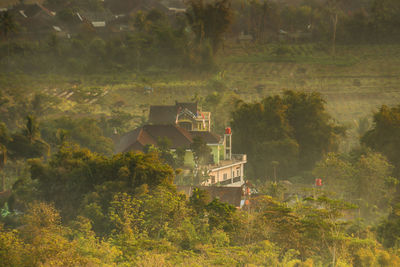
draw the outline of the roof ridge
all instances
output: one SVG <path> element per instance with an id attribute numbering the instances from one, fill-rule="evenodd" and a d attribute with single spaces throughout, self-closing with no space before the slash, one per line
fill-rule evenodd
<path id="1" fill-rule="evenodd" d="M 171 125 L 173 126 L 185 136 L 190 142 L 191 144 L 193 141 L 192 137 L 190 133 L 190 132 L 176 125 Z"/>
<path id="2" fill-rule="evenodd" d="M 151 138 L 153 142 L 157 143 L 157 141 L 155 137 L 150 133 L 149 134 L 149 130 L 148 132 L 146 128 L 145 130 L 145 126 L 147 128 L 146 126 L 152 126 L 150 125 L 145 125 L 141 127 L 140 126 L 140 131 L 138 135 L 137 140 L 141 145 L 145 146 L 147 144 L 145 144 L 141 142 L 141 138 L 144 134 L 144 133 Z"/>

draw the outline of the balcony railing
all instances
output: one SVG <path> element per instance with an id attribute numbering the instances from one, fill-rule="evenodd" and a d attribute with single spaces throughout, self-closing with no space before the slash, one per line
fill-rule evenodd
<path id="1" fill-rule="evenodd" d="M 247 155 L 245 154 L 232 154 L 232 160 L 239 161 L 247 161 Z"/>
<path id="2" fill-rule="evenodd" d="M 239 176 L 240 177 L 235 177 L 230 179 L 224 180 L 218 183 L 221 185 L 226 185 L 239 182 L 241 181 L 241 177 Z"/>

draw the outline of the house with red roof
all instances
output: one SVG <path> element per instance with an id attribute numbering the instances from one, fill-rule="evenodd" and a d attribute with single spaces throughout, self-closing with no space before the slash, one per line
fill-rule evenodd
<path id="1" fill-rule="evenodd" d="M 116 145 L 116 152 L 121 153 L 131 151 L 144 151 L 146 146 L 151 145 L 156 147 L 160 139 L 167 138 L 170 142 L 170 149 L 174 152 L 178 149 L 185 149 L 184 166 L 185 170 L 192 170 L 196 167 L 191 146 L 195 138 L 199 138 L 203 140 L 211 150 L 212 157 L 207 165 L 202 167 L 202 173 L 203 179 L 200 183 L 205 186 L 215 185 L 234 186 L 241 186 L 244 182 L 244 166 L 248 160 L 245 154 L 232 154 L 232 134 L 231 130 L 228 126 L 222 136 L 211 132 L 211 112 L 201 111 L 196 103 L 185 103 L 175 102 L 175 105 L 151 106 L 149 116 L 149 124 L 140 127 L 122 136 Z"/>

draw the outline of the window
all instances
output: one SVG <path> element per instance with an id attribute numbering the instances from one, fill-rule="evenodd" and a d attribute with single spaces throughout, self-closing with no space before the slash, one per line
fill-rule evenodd
<path id="1" fill-rule="evenodd" d="M 215 182 L 215 176 L 211 176 L 211 183 L 214 184 Z"/>
<path id="2" fill-rule="evenodd" d="M 237 177 L 241 176 L 240 175 L 240 169 L 237 169 Z"/>
<path id="3" fill-rule="evenodd" d="M 227 178 L 227 174 L 225 172 L 223 175 L 223 180 L 226 180 Z"/>

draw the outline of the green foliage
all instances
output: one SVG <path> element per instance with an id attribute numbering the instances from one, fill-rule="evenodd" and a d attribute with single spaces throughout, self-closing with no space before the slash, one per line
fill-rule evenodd
<path id="1" fill-rule="evenodd" d="M 12 140 L 8 143 L 8 147 L 10 152 L 10 156 L 17 159 L 26 158 L 47 157 L 49 153 L 49 145 L 45 141 L 41 139 L 39 128 L 39 125 L 35 117 L 28 115 L 27 118 L 26 126 L 22 129 L 21 133 L 14 133 L 11 137 Z"/>
<path id="2" fill-rule="evenodd" d="M 28 249 L 21 239 L 18 236 L 16 230 L 7 230 L 0 226 L 0 258 L 3 266 L 11 267 L 12 266 L 28 266 L 30 262 L 29 263 L 28 256 Z"/>
<path id="3" fill-rule="evenodd" d="M 395 177 L 400 175 L 400 156 L 399 152 L 400 144 L 400 106 L 390 108 L 384 105 L 380 109 L 378 112 L 374 114 L 374 127 L 363 136 L 361 141 L 368 146 L 377 151 L 380 152 L 387 157 L 391 164 L 395 165 L 394 173 Z"/>
<path id="4" fill-rule="evenodd" d="M 100 127 L 101 123 L 94 119 L 86 118 L 72 119 L 74 118 L 65 116 L 60 118 L 42 123 L 42 128 L 41 132 L 44 139 L 54 147 L 58 147 L 64 142 L 73 142 L 83 147 L 85 147 L 95 152 L 110 155 L 113 150 L 113 143 L 111 139 L 106 137 L 104 131 Z M 104 121 L 103 125 L 107 123 Z"/>
<path id="5" fill-rule="evenodd" d="M 233 142 L 235 151 L 248 154 L 249 158 L 250 176 L 263 178 L 267 175 L 273 177 L 273 166 L 264 163 L 275 161 L 279 162 L 278 175 L 285 177 L 292 175 L 299 170 L 310 170 L 319 159 L 328 151 L 335 151 L 337 147 L 338 136 L 344 130 L 331 122 L 330 116 L 326 113 L 322 97 L 317 93 L 309 94 L 301 92 L 286 91 L 283 96 L 272 96 L 264 98 L 260 103 L 249 104 L 242 102 L 238 102 L 236 110 L 232 113 Z"/>
<path id="6" fill-rule="evenodd" d="M 5 39 L 8 39 L 8 35 L 13 32 L 16 31 L 17 25 L 16 27 L 16 23 L 14 20 L 13 16 L 12 16 L 10 11 L 5 11 L 0 14 L 0 32 L 2 36 L 4 36 Z"/>
<path id="7" fill-rule="evenodd" d="M 206 208 L 206 207 L 210 200 L 210 197 L 207 191 L 199 189 L 200 188 L 194 188 L 192 194 L 189 199 L 189 204 L 194 211 L 199 215 L 203 215 Z"/>
<path id="8" fill-rule="evenodd" d="M 217 198 L 213 200 L 206 206 L 206 209 L 208 213 L 208 218 L 209 224 L 211 229 L 222 229 L 227 232 L 232 231 L 235 227 L 235 225 L 234 214 L 236 210 L 234 206 L 228 204 L 220 201 Z"/>
<path id="9" fill-rule="evenodd" d="M 107 158 L 70 144 L 66 143 L 60 149 L 52 158 L 49 163 L 45 163 L 37 161 L 32 162 L 31 173 L 32 179 L 37 181 L 37 189 L 42 198 L 48 201 L 54 202 L 57 207 L 65 217 L 72 218 L 77 215 L 78 209 L 86 194 L 96 191 L 101 191 L 105 189 L 106 194 L 98 195 L 99 206 L 105 209 L 115 193 L 120 192 L 133 192 L 138 187 L 144 184 L 154 187 L 163 183 L 171 183 L 173 179 L 173 172 L 170 167 L 160 162 L 154 154 L 137 154 L 133 153 L 121 154 L 116 155 L 111 158 Z"/>
<path id="10" fill-rule="evenodd" d="M 186 14 L 187 18 L 190 26 L 195 35 L 197 42 L 201 43 L 205 40 L 210 40 L 214 53 L 216 51 L 222 41 L 223 34 L 227 31 L 229 27 L 232 22 L 233 17 L 233 13 L 231 7 L 231 0 L 220 0 L 213 2 L 209 2 L 201 0 L 191 0 L 188 2 L 189 8 Z"/>
<path id="11" fill-rule="evenodd" d="M 313 172 L 314 176 L 321 178 L 326 189 L 336 192 L 337 196 L 351 201 L 358 204 L 364 217 L 371 217 L 372 220 L 377 217 L 378 212 L 386 210 L 394 195 L 397 180 L 391 177 L 392 167 L 385 158 L 381 154 L 368 151 L 366 153 L 351 161 L 340 157 L 339 155 L 331 153 L 322 161 L 317 164 Z"/>

